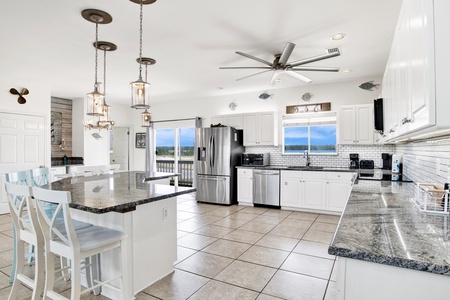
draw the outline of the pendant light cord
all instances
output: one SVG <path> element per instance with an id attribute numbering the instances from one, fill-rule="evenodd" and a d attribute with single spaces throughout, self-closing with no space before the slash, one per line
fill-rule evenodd
<path id="1" fill-rule="evenodd" d="M 98 84 L 97 78 L 98 64 L 98 51 L 97 47 L 98 43 L 98 22 L 96 22 L 96 26 L 95 41 L 95 46 L 94 44 L 95 50 L 95 81 L 94 86 L 95 90 L 97 90 Z"/>
<path id="2" fill-rule="evenodd" d="M 142 27 L 143 21 L 143 1 L 141 0 L 140 3 L 140 40 L 139 57 L 140 61 L 139 62 L 139 79 L 142 79 L 142 75 L 141 77 L 142 71 L 142 39 L 143 31 Z"/>
<path id="3" fill-rule="evenodd" d="M 103 90 L 104 98 L 104 102 L 106 106 L 106 54 L 107 52 L 105 47 L 104 52 L 104 80 L 103 84 L 104 88 Z"/>

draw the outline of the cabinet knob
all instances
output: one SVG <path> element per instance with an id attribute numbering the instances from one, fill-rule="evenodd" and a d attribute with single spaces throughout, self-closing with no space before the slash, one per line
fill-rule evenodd
<path id="1" fill-rule="evenodd" d="M 412 123 L 412 120 L 406 117 L 402 119 L 402 125 L 404 125 L 408 123 Z"/>

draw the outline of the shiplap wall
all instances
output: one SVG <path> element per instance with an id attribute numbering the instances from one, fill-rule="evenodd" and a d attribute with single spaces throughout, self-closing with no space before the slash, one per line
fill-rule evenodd
<path id="1" fill-rule="evenodd" d="M 404 144 L 397 144 L 396 148 L 396 152 L 403 155 L 403 173 L 416 182 L 435 183 L 443 187 L 444 183 L 448 181 L 450 162 L 450 136 L 438 139 L 432 139 L 427 141 L 415 142 Z"/>
<path id="2" fill-rule="evenodd" d="M 51 145 L 51 156 L 54 157 L 61 157 L 61 158 L 65 155 L 71 158 L 72 154 L 72 100 L 53 97 L 51 99 L 51 112 L 58 112 L 62 113 L 62 138 L 65 142 L 65 146 L 66 150 L 64 150 L 58 145 Z"/>

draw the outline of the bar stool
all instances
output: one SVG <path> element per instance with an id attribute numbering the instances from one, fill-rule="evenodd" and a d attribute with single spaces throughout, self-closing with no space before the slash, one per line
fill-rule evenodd
<path id="1" fill-rule="evenodd" d="M 122 240 L 126 238 L 126 234 L 122 232 L 98 226 L 92 226 L 75 231 L 73 224 L 69 206 L 71 202 L 71 192 L 50 190 L 37 187 L 33 187 L 33 200 L 37 208 L 37 215 L 43 234 L 45 242 L 46 259 L 44 296 L 53 299 L 67 299 L 54 291 L 55 275 L 54 254 L 65 257 L 71 261 L 71 300 L 78 300 L 81 295 L 95 289 L 100 286 L 107 284 L 114 280 L 120 279 L 123 298 L 127 295 L 129 287 L 125 286 L 127 276 L 126 271 L 126 254 L 122 247 Z M 98 284 L 81 291 L 81 262 L 85 260 L 84 268 L 90 266 L 88 259 L 98 254 L 111 250 L 116 248 L 120 248 L 121 266 L 121 275 L 103 282 L 98 281 Z M 45 203 L 53 203 L 57 205 L 56 212 L 51 220 L 47 215 L 43 207 Z M 62 218 L 64 226 L 60 228 L 57 218 Z M 89 276 L 89 270 L 85 273 Z"/>
<path id="2" fill-rule="evenodd" d="M 27 171 L 18 171 L 20 172 L 9 173 L 5 174 L 5 181 L 11 183 L 13 182 L 20 185 L 30 185 L 30 179 L 29 172 Z M 15 275 L 16 268 L 15 270 L 16 262 L 16 252 L 14 248 L 13 255 L 12 267 L 11 271 L 10 276 L 10 281 L 11 285 L 14 281 Z M 16 238 L 16 233 L 14 223 L 13 224 L 13 236 L 14 244 L 15 246 Z M 30 250 L 29 253 L 32 253 L 32 246 L 30 246 Z"/>
<path id="3" fill-rule="evenodd" d="M 33 290 L 32 299 L 40 299 L 44 280 L 44 272 L 45 268 L 44 261 L 44 238 L 40 228 L 34 206 L 31 200 L 32 194 L 32 187 L 6 182 L 5 185 L 11 217 L 14 225 L 15 241 L 14 245 L 15 249 L 14 278 L 10 294 L 8 299 L 13 300 L 17 299 L 21 282 Z M 24 251 L 25 243 L 34 246 L 35 270 L 34 279 L 27 276 L 24 271 L 25 262 L 24 259 Z"/>

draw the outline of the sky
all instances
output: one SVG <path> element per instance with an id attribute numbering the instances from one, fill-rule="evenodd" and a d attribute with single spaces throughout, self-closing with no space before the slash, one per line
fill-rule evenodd
<path id="1" fill-rule="evenodd" d="M 156 147 L 162 146 L 166 146 L 173 147 L 174 145 L 174 137 L 175 129 L 157 129 L 156 132 Z M 195 128 L 181 128 L 180 131 L 180 146 L 193 146 L 194 144 L 195 132 Z"/>
<path id="2" fill-rule="evenodd" d="M 311 126 L 311 144 L 320 145 L 327 145 L 336 143 L 336 126 Z M 308 145 L 308 127 L 284 127 L 284 133 L 285 145 Z"/>

